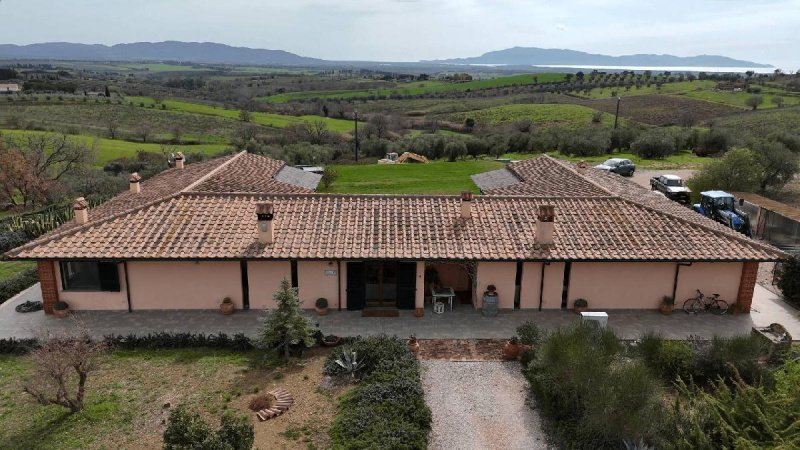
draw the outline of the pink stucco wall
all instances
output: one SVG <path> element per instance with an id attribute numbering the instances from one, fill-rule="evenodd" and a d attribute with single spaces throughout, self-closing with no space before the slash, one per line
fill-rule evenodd
<path id="1" fill-rule="evenodd" d="M 470 283 L 469 276 L 466 270 L 462 265 L 451 263 L 432 263 L 428 265 L 437 270 L 441 285 L 451 287 L 456 291 L 466 291 L 470 290 Z M 431 295 L 428 291 L 427 295 Z"/>
<path id="2" fill-rule="evenodd" d="M 82 291 L 64 291 L 61 279 L 60 264 L 56 261 L 54 264 L 58 290 L 59 299 L 68 303 L 71 309 L 78 310 L 128 310 L 126 286 L 126 282 L 124 274 L 124 269 L 122 264 L 117 265 L 120 283 L 120 292 Z"/>
<path id="3" fill-rule="evenodd" d="M 132 310 L 170 309 L 218 309 L 223 297 L 231 297 L 237 310 L 242 308 L 242 294 L 239 262 L 199 261 L 130 261 L 128 265 Z"/>
<path id="4" fill-rule="evenodd" d="M 685 300 L 696 295 L 696 289 L 700 289 L 706 295 L 717 293 L 731 305 L 736 302 L 741 276 L 743 263 L 735 262 L 733 263 L 694 263 L 690 266 L 681 266 L 676 294 L 675 307 L 680 308 Z"/>
<path id="5" fill-rule="evenodd" d="M 278 289 L 283 278 L 291 281 L 291 265 L 289 261 L 248 261 L 248 280 L 250 309 L 271 309 L 277 307 L 273 299 L 273 295 Z M 298 283 L 300 281 L 299 264 L 298 265 Z M 303 306 L 313 308 L 313 300 L 310 305 Z"/>
<path id="6" fill-rule="evenodd" d="M 481 308 L 483 293 L 488 285 L 492 284 L 496 286 L 499 298 L 499 308 L 514 308 L 516 268 L 516 262 L 479 262 L 477 269 L 476 307 Z"/>
<path id="7" fill-rule="evenodd" d="M 525 309 L 538 308 L 539 306 L 541 283 L 542 263 L 527 262 L 523 264 L 523 270 L 521 283 L 520 300 L 520 308 Z M 545 266 L 542 309 L 559 309 L 561 305 L 561 301 L 563 286 L 564 263 L 555 262 Z"/>
<path id="8" fill-rule="evenodd" d="M 416 264 L 415 293 L 415 308 L 424 308 L 425 294 L 425 280 L 424 276 L 425 272 L 425 263 L 422 261 L 418 261 Z"/>
<path id="9" fill-rule="evenodd" d="M 338 306 L 339 275 L 336 261 L 298 261 L 297 265 L 298 279 L 298 292 L 300 300 L 303 302 L 302 307 L 308 309 L 314 309 L 317 298 L 327 298 L 330 309 L 336 309 Z"/>
<path id="10" fill-rule="evenodd" d="M 575 300 L 579 298 L 587 299 L 590 309 L 657 309 L 663 297 L 672 293 L 675 267 L 674 263 L 604 263 L 572 263 L 568 296 L 568 308 L 572 307 Z"/>

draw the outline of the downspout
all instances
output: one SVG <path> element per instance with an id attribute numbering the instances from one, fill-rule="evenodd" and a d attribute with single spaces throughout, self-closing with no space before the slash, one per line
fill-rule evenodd
<path id="1" fill-rule="evenodd" d="M 550 265 L 550 262 L 542 262 L 541 266 L 540 285 L 540 299 L 539 304 L 538 311 L 542 311 L 543 305 L 543 298 L 544 280 L 545 266 L 546 266 Z"/>
<path id="2" fill-rule="evenodd" d="M 693 262 L 688 262 L 690 263 L 677 263 L 676 266 L 674 278 L 673 289 L 672 294 L 673 302 L 677 301 L 676 300 L 675 296 L 676 296 L 678 281 L 680 269 L 681 266 L 692 266 Z"/>
<path id="3" fill-rule="evenodd" d="M 130 290 L 130 286 L 127 261 L 123 261 L 124 271 L 125 277 L 126 291 L 128 310 L 129 313 L 132 312 L 132 307 Z"/>
<path id="4" fill-rule="evenodd" d="M 338 311 L 341 311 L 341 299 L 342 301 L 341 292 L 341 283 L 342 285 L 341 276 L 342 278 L 341 271 L 341 260 L 337 260 L 337 280 L 338 288 L 337 292 L 338 298 Z"/>

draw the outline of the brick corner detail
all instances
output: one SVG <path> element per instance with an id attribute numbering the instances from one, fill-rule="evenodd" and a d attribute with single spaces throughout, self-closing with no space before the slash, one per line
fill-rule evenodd
<path id="1" fill-rule="evenodd" d="M 736 301 L 739 311 L 743 313 L 749 313 L 751 308 L 754 292 L 755 285 L 757 281 L 758 269 L 759 262 L 744 262 L 742 269 L 739 288 Z"/>
<path id="2" fill-rule="evenodd" d="M 37 266 L 42 295 L 43 308 L 46 315 L 53 314 L 53 307 L 55 303 L 59 301 L 58 292 L 57 281 L 55 273 L 54 261 L 37 261 Z"/>

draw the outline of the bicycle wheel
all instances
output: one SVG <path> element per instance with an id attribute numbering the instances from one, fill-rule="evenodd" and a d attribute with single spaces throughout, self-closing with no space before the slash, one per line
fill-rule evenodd
<path id="1" fill-rule="evenodd" d="M 722 315 L 726 313 L 729 307 L 728 303 L 721 299 L 715 299 L 709 306 L 710 311 L 714 314 L 718 315 Z"/>
<path id="2" fill-rule="evenodd" d="M 690 298 L 685 301 L 683 305 L 683 310 L 688 314 L 694 314 L 698 311 L 698 307 L 697 303 L 699 303 L 698 299 L 696 298 Z"/>

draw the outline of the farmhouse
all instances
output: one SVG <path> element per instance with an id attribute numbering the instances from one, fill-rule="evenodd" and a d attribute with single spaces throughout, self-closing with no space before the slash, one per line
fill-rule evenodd
<path id="1" fill-rule="evenodd" d="M 20 92 L 20 89 L 21 90 L 19 85 L 15 83 L 0 83 L 0 94 L 10 94 Z"/>
<path id="2" fill-rule="evenodd" d="M 9 252 L 11 259 L 37 260 L 46 313 L 52 313 L 54 303 L 63 299 L 75 310 L 214 309 L 228 296 L 239 309 L 274 308 L 273 294 L 283 277 L 292 281 L 307 308 L 322 296 L 336 309 L 392 308 L 421 310 L 433 284 L 452 287 L 464 302 L 481 309 L 483 293 L 490 284 L 496 286 L 500 308 L 545 309 L 569 308 L 577 298 L 587 299 L 591 308 L 656 309 L 665 295 L 685 300 L 698 289 L 717 294 L 748 312 L 759 262 L 784 258 L 784 253 L 736 233 L 610 173 L 570 165 L 546 156 L 512 164 L 504 169 L 474 176 L 484 195 L 343 195 L 314 193 L 319 177 L 274 160 L 244 152 L 183 167 L 180 157 L 174 167 L 145 182 L 132 175 L 130 190 L 91 210 L 81 200 L 75 203 L 75 219 L 43 237 Z"/>

